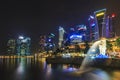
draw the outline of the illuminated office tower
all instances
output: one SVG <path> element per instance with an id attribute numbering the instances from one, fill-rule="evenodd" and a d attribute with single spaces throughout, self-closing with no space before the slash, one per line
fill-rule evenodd
<path id="1" fill-rule="evenodd" d="M 108 16 L 107 15 L 106 22 L 106 36 L 107 38 L 111 38 L 115 37 L 115 34 L 113 26 L 113 18 L 116 16 L 113 14 Z"/>
<path id="2" fill-rule="evenodd" d="M 96 22 L 95 20 L 96 24 L 96 28 L 95 26 L 96 30 L 96 36 L 97 34 L 96 39 L 99 39 L 103 37 L 106 37 L 106 9 L 101 9 L 103 10 L 99 10 L 94 12 L 95 18 Z"/>
<path id="3" fill-rule="evenodd" d="M 19 38 L 17 40 L 17 54 L 20 55 L 30 55 L 31 53 L 30 54 L 30 49 L 31 39 L 28 37 L 19 36 Z"/>
<path id="4" fill-rule="evenodd" d="M 54 43 L 55 39 L 55 34 L 51 33 L 47 36 L 46 41 L 46 47 L 45 45 L 47 53 L 52 52 L 56 51 L 55 50 L 55 41 Z"/>
<path id="5" fill-rule="evenodd" d="M 44 36 L 40 36 L 39 47 L 40 45 L 39 52 L 44 52 L 45 50 L 46 38 L 46 36 L 42 35 Z"/>
<path id="6" fill-rule="evenodd" d="M 82 36 L 82 41 L 87 41 L 87 26 L 83 24 L 75 26 L 77 27 L 78 34 Z"/>
<path id="7" fill-rule="evenodd" d="M 77 28 L 72 32 L 70 32 L 70 34 L 69 38 L 71 43 L 79 43 L 85 41 L 86 41 L 86 35 L 87 37 L 86 33 L 87 29 L 86 25 L 85 25 L 81 24 L 83 25 L 78 25 L 74 28 Z"/>
<path id="8" fill-rule="evenodd" d="M 16 50 L 15 51 L 16 47 L 16 43 L 15 39 L 9 39 L 7 45 L 7 53 L 11 54 L 15 54 Z"/>
<path id="9" fill-rule="evenodd" d="M 97 31 L 98 29 L 96 25 L 96 21 L 94 16 L 90 15 L 88 20 L 89 24 L 89 37 L 90 41 L 93 41 L 98 40 L 98 32 Z"/>
<path id="10" fill-rule="evenodd" d="M 82 25 L 84 24 L 80 25 L 77 25 L 76 27 L 77 31 L 76 29 L 77 32 L 76 33 L 84 35 L 86 34 L 87 29 L 86 25 Z"/>
<path id="11" fill-rule="evenodd" d="M 59 44 L 58 42 L 59 48 L 63 46 L 62 45 L 64 39 L 64 35 L 65 31 L 63 27 L 60 26 L 59 29 Z"/>

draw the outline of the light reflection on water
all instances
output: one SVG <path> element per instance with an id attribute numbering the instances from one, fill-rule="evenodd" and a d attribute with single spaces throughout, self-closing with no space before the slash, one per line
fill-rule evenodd
<path id="1" fill-rule="evenodd" d="M 0 59 L 0 72 L 1 78 L 0 80 L 119 80 L 120 78 L 120 72 L 119 70 L 115 70 L 111 71 L 113 70 L 107 71 L 106 69 L 106 71 L 99 69 L 90 69 L 92 70 L 86 69 L 86 71 L 80 71 L 79 68 L 80 70 L 80 65 L 64 64 L 48 64 L 45 62 L 45 58 L 40 59 L 36 60 L 35 60 L 32 58 L 26 58 L 22 57 L 24 58 L 14 59 L 8 59 L 10 58 L 4 59 Z"/>

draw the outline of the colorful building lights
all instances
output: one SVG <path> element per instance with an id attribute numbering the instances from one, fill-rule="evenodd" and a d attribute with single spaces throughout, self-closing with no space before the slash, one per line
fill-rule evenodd
<path id="1" fill-rule="evenodd" d="M 102 12 L 95 15 L 98 16 L 96 17 L 102 16 L 106 13 Z"/>
<path id="2" fill-rule="evenodd" d="M 113 18 L 116 16 L 113 12 L 112 17 Z"/>

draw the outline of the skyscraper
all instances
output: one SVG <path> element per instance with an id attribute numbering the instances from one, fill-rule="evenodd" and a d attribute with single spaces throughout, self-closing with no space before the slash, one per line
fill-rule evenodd
<path id="1" fill-rule="evenodd" d="M 16 50 L 16 40 L 14 39 L 9 39 L 7 43 L 7 53 L 11 54 L 15 54 Z"/>
<path id="2" fill-rule="evenodd" d="M 96 26 L 97 28 L 96 23 L 95 21 L 96 21 L 94 16 L 90 15 L 88 20 L 89 24 L 89 41 L 94 41 L 98 39 L 98 34 Z"/>
<path id="3" fill-rule="evenodd" d="M 68 34 L 70 34 L 69 39 L 70 37 L 70 42 L 73 43 L 80 43 L 84 41 L 86 41 L 87 37 L 86 39 L 87 34 L 86 36 L 87 32 L 86 34 L 87 30 L 87 26 L 82 24 L 83 25 L 79 25 L 75 26 L 76 27 L 72 29 L 74 30 L 69 32 L 71 33 Z"/>
<path id="4" fill-rule="evenodd" d="M 89 22 L 90 37 L 90 39 L 91 41 L 98 40 L 101 38 L 110 38 L 114 37 L 113 27 L 113 23 L 112 20 L 114 16 L 115 18 L 115 15 L 109 15 L 106 13 L 106 9 L 102 9 L 102 10 L 95 11 L 93 16 L 90 16 L 88 20 Z"/>
<path id="5" fill-rule="evenodd" d="M 107 38 L 111 38 L 115 37 L 115 34 L 113 26 L 113 18 L 115 18 L 111 15 L 109 15 L 108 17 L 107 15 L 106 22 L 106 36 Z"/>
<path id="6" fill-rule="evenodd" d="M 17 54 L 20 55 L 30 55 L 31 53 L 30 54 L 30 49 L 31 39 L 28 37 L 19 36 L 19 38 L 17 40 Z"/>
<path id="7" fill-rule="evenodd" d="M 96 28 L 95 26 L 96 29 L 96 33 L 97 31 L 96 36 L 97 34 L 96 39 L 99 39 L 103 37 L 106 37 L 106 9 L 101 9 L 103 10 L 99 10 L 94 12 L 95 18 L 96 22 L 95 20 L 96 24 Z"/>
<path id="8" fill-rule="evenodd" d="M 55 41 L 54 43 L 55 38 L 55 34 L 51 33 L 47 36 L 46 41 L 46 47 L 45 45 L 47 53 L 49 53 L 50 51 L 50 53 L 55 51 Z"/>
<path id="9" fill-rule="evenodd" d="M 62 45 L 64 39 L 64 35 L 65 31 L 63 27 L 60 26 L 59 29 L 59 44 L 58 42 L 59 48 L 63 46 Z"/>
<path id="10" fill-rule="evenodd" d="M 44 36 L 43 34 L 41 37 L 40 35 L 39 47 L 40 45 L 39 52 L 44 52 L 45 50 L 46 38 L 45 34 Z"/>

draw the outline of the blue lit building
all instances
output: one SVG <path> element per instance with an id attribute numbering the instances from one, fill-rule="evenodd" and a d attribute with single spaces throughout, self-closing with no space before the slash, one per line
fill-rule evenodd
<path id="1" fill-rule="evenodd" d="M 19 38 L 17 40 L 17 55 L 30 55 L 31 53 L 30 54 L 30 49 L 31 39 L 28 37 L 19 36 Z"/>
<path id="2" fill-rule="evenodd" d="M 106 9 L 102 9 L 94 12 L 95 17 L 95 21 L 96 25 L 95 23 L 96 27 L 95 25 L 96 31 L 96 39 L 99 39 L 103 37 L 106 37 Z"/>
<path id="3" fill-rule="evenodd" d="M 86 25 L 78 25 L 74 28 L 72 28 L 70 29 L 69 38 L 71 43 L 78 43 L 86 41 L 86 38 L 87 34 L 86 36 L 87 29 Z"/>
<path id="4" fill-rule="evenodd" d="M 46 49 L 47 53 L 52 52 L 56 51 L 55 50 L 55 42 L 54 44 L 55 35 L 52 33 L 50 33 L 46 39 L 45 51 Z"/>
<path id="5" fill-rule="evenodd" d="M 106 22 L 106 38 L 111 38 L 115 37 L 115 34 L 113 26 L 113 20 L 114 16 L 112 15 L 108 16 L 107 15 Z"/>
<path id="6" fill-rule="evenodd" d="M 110 15 L 107 14 L 107 10 L 106 9 L 102 9 L 94 12 L 95 19 L 95 23 L 96 35 L 96 39 L 105 38 L 113 38 L 114 36 L 113 22 L 113 18 L 116 16 L 114 14 Z"/>
<path id="7" fill-rule="evenodd" d="M 106 9 L 102 9 L 102 10 L 95 11 L 93 15 L 89 17 L 88 22 L 89 20 L 89 24 L 90 36 L 90 41 L 93 41 L 98 40 L 102 38 L 110 38 L 114 37 L 113 29 L 112 24 L 112 16 L 108 16 L 106 12 Z"/>
<path id="8" fill-rule="evenodd" d="M 88 20 L 89 24 L 89 41 L 93 41 L 98 40 L 98 32 L 96 24 L 96 21 L 94 16 L 90 15 Z"/>

